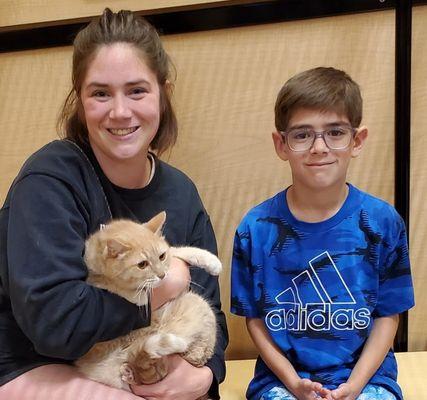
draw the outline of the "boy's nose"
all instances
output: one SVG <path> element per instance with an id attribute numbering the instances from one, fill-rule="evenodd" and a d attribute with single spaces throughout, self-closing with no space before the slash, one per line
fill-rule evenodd
<path id="1" fill-rule="evenodd" d="M 325 142 L 324 137 L 316 137 L 310 150 L 313 153 L 317 153 L 328 152 L 329 150 L 329 149 Z"/>

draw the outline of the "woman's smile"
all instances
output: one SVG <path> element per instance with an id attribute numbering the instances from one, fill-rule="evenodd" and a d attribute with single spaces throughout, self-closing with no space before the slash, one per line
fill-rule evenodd
<path id="1" fill-rule="evenodd" d="M 112 135 L 117 136 L 122 136 L 120 137 L 126 136 L 134 132 L 140 128 L 139 126 L 134 126 L 136 127 L 124 128 L 107 128 L 107 129 Z"/>

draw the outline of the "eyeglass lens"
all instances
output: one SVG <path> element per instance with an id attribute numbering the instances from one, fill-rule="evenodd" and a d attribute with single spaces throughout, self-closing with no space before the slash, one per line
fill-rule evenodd
<path id="1" fill-rule="evenodd" d="M 291 149 L 295 151 L 304 151 L 310 149 L 314 143 L 315 139 L 318 137 L 322 137 L 328 147 L 334 150 L 343 149 L 347 147 L 350 143 L 353 131 L 349 128 L 340 127 L 326 130 L 322 132 L 316 132 L 312 130 L 293 130 L 288 132 L 287 135 L 288 144 Z"/>

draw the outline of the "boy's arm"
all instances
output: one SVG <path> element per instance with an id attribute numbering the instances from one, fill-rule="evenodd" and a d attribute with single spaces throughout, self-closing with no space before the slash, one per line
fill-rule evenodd
<path id="1" fill-rule="evenodd" d="M 393 343 L 394 338 L 397 331 L 399 320 L 399 314 L 389 316 L 376 318 L 373 323 L 373 328 L 364 346 L 361 354 L 351 373 L 349 378 L 346 383 L 342 385 L 337 389 L 332 391 L 332 397 L 336 400 L 351 400 L 357 397 L 380 366 L 384 360 Z"/>
<path id="2" fill-rule="evenodd" d="M 270 337 L 261 319 L 253 318 L 246 318 L 246 323 L 248 331 L 262 358 L 273 373 L 283 382 L 285 386 L 291 390 L 292 387 L 295 387 L 297 382 L 301 379 L 292 365 L 274 343 Z"/>
<path id="3" fill-rule="evenodd" d="M 323 388 L 320 383 L 313 382 L 307 379 L 301 379 L 292 365 L 277 346 L 273 342 L 262 320 L 257 318 L 246 318 L 246 324 L 250 335 L 259 352 L 261 357 L 269 368 L 280 380 L 285 386 L 289 390 L 301 400 L 308 399 L 312 399 L 314 395 L 322 396 L 318 399 L 329 399 L 329 390 Z"/>

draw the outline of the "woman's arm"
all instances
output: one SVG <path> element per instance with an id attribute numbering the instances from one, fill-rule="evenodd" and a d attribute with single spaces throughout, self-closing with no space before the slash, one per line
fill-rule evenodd
<path id="1" fill-rule="evenodd" d="M 192 281 L 196 283 L 192 289 L 205 297 L 210 304 L 215 314 L 217 322 L 217 339 L 213 355 L 206 365 L 213 372 L 213 380 L 209 390 L 210 398 L 216 399 L 219 398 L 219 385 L 225 378 L 225 350 L 228 344 L 228 333 L 225 316 L 221 308 L 220 293 L 218 278 L 210 275 L 200 269 L 195 269 L 191 271 Z"/>
<path id="2" fill-rule="evenodd" d="M 188 266 L 185 262 L 177 258 L 172 258 L 171 264 L 167 274 L 159 286 L 155 287 L 153 290 L 151 301 L 151 309 L 155 310 L 159 308 L 164 304 L 184 292 L 188 290 L 191 278 Z"/>
<path id="3" fill-rule="evenodd" d="M 399 314 L 389 316 L 376 318 L 373 323 L 373 328 L 364 346 L 361 354 L 346 383 L 342 385 L 337 389 L 332 392 L 333 399 L 351 400 L 356 399 L 371 378 L 383 362 L 392 345 L 398 327 L 399 319 Z"/>
<path id="4" fill-rule="evenodd" d="M 213 372 L 213 380 L 209 390 L 209 394 L 211 398 L 215 399 L 219 398 L 219 385 L 225 378 L 225 350 L 228 344 L 228 332 L 225 315 L 222 310 L 218 277 L 210 275 L 205 271 L 199 268 L 195 268 L 191 270 L 192 283 L 194 283 L 192 290 L 203 296 L 209 303 L 214 311 L 217 323 L 217 339 L 213 355 L 206 365 Z M 216 239 L 210 219 L 200 202 L 201 209 L 196 218 L 190 242 L 190 245 L 205 249 L 218 255 Z"/>
<path id="5" fill-rule="evenodd" d="M 71 186 L 56 178 L 40 174 L 35 174 L 22 179 L 14 188 L 10 204 L 7 237 L 8 273 L 2 279 L 10 299 L 16 320 L 20 328 L 30 340 L 39 354 L 57 358 L 73 360 L 83 355 L 97 342 L 111 339 L 128 333 L 133 329 L 149 324 L 149 319 L 144 320 L 137 307 L 118 296 L 90 285 L 86 283 L 87 269 L 83 261 L 84 244 L 91 228 L 91 203 Z"/>
<path id="6" fill-rule="evenodd" d="M 213 375 L 211 370 L 207 367 L 194 367 L 178 355 L 170 355 L 168 362 L 168 375 L 160 381 L 154 384 L 148 385 L 132 386 L 132 392 L 144 398 L 164 400 L 193 400 L 198 399 L 207 393 L 212 383 Z"/>

